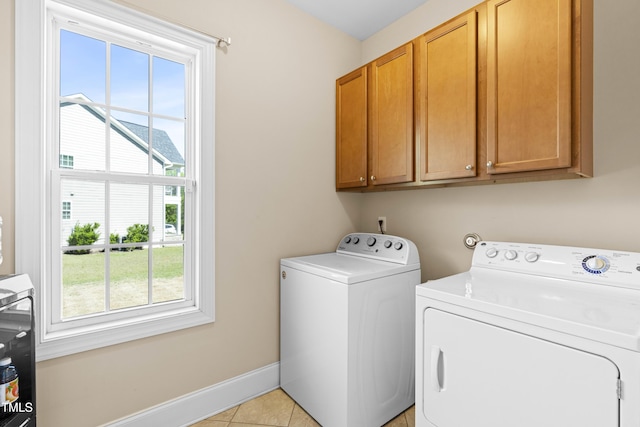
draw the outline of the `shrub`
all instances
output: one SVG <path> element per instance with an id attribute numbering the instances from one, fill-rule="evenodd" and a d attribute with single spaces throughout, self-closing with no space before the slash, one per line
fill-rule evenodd
<path id="1" fill-rule="evenodd" d="M 117 233 L 111 233 L 110 236 L 110 244 L 116 244 L 120 243 L 120 235 Z M 113 248 L 110 250 L 118 250 L 117 248 Z"/>
<path id="2" fill-rule="evenodd" d="M 149 234 L 149 224 L 135 224 L 127 228 L 126 243 L 148 242 Z M 141 247 L 137 247 L 134 249 L 141 249 Z"/>
<path id="3" fill-rule="evenodd" d="M 77 222 L 67 240 L 68 246 L 81 246 L 94 244 L 99 238 L 100 234 L 97 230 L 101 225 L 98 223 L 89 223 L 81 225 Z M 74 254 L 86 254 L 90 253 L 90 249 L 80 249 L 78 250 L 69 250 L 65 253 Z"/>

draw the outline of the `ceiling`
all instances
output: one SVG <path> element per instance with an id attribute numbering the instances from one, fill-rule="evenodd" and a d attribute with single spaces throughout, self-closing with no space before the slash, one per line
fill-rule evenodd
<path id="1" fill-rule="evenodd" d="M 321 20 L 360 40 L 364 40 L 388 25 L 425 3 L 428 0 L 286 0 L 290 3 Z"/>

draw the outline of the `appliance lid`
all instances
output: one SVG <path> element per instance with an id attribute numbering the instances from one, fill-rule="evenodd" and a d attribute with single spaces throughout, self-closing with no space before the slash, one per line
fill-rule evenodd
<path id="1" fill-rule="evenodd" d="M 640 352 L 640 292 L 627 288 L 604 286 L 592 286 L 588 283 L 566 279 L 542 277 L 505 271 L 488 270 L 481 268 L 471 268 L 471 271 L 427 282 L 417 287 L 417 295 L 542 327 Z"/>
<path id="2" fill-rule="evenodd" d="M 33 296 L 34 289 L 28 275 L 24 274 L 12 275 L 0 276 L 0 306 L 3 306 L 29 296 Z"/>
<path id="3" fill-rule="evenodd" d="M 282 259 L 280 265 L 312 274 L 345 284 L 352 284 L 420 269 L 420 264 L 416 263 L 407 265 L 333 252 L 329 253 Z"/>

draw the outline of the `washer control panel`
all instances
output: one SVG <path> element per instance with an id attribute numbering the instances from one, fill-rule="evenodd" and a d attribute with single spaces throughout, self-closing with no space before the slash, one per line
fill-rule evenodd
<path id="1" fill-rule="evenodd" d="M 339 244 L 336 252 L 346 254 L 378 259 L 385 261 L 407 264 L 419 263 L 418 251 L 415 245 L 410 241 L 400 237 L 383 234 L 359 233 L 352 233 L 344 237 Z"/>
<path id="2" fill-rule="evenodd" d="M 565 279 L 582 281 L 600 284 L 640 289 L 640 253 L 608 250 L 560 246 L 504 242 L 488 242 L 482 241 L 475 248 L 472 266 Z"/>

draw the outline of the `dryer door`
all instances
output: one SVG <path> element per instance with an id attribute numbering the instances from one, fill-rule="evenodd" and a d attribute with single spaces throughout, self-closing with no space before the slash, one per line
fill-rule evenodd
<path id="1" fill-rule="evenodd" d="M 599 356 L 435 309 L 430 308 L 423 311 L 424 365 L 422 382 L 424 416 L 436 427 L 458 427 L 463 426 L 486 427 L 565 427 L 570 426 L 593 427 L 617 427 L 619 416 L 617 388 L 619 373 L 617 366 L 609 360 Z"/>

